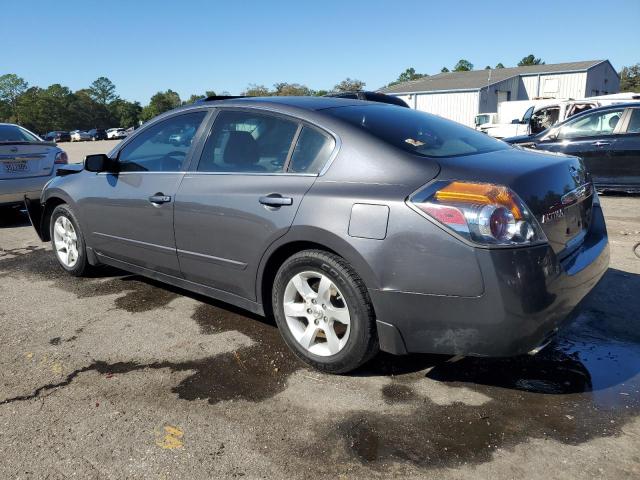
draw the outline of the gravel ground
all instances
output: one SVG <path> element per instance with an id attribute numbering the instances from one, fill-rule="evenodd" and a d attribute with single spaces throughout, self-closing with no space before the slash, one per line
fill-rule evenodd
<path id="1" fill-rule="evenodd" d="M 424 355 L 397 357 L 382 355 L 361 370 L 347 376 L 327 376 L 304 367 L 291 356 L 272 323 L 223 304 L 115 270 L 105 269 L 93 278 L 76 279 L 61 272 L 48 245 L 40 243 L 25 217 L 0 221 L 0 317 L 2 337 L 0 384 L 0 478 L 325 478 L 554 479 L 583 478 L 636 479 L 640 477 L 640 264 L 631 247 L 640 240 L 640 197 L 602 197 L 612 242 L 611 270 L 584 303 L 576 322 L 538 356 L 503 360 L 464 359 L 451 363 L 447 357 Z M 76 161 L 82 149 L 109 150 L 105 142 L 63 145 Z"/>

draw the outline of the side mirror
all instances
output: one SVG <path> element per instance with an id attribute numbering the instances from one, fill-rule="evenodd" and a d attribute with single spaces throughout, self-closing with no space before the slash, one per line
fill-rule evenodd
<path id="1" fill-rule="evenodd" d="M 91 172 L 103 172 L 108 171 L 112 163 L 108 156 L 104 154 L 93 154 L 85 157 L 84 164 L 84 169 Z"/>
<path id="2" fill-rule="evenodd" d="M 513 119 L 511 122 L 511 124 L 518 124 L 522 123 L 521 120 L 516 118 L 517 119 Z"/>

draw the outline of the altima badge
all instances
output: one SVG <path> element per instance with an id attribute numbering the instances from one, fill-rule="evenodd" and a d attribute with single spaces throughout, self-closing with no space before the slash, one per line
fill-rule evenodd
<path id="1" fill-rule="evenodd" d="M 544 215 L 543 213 L 541 222 L 544 224 L 564 217 L 565 214 L 563 209 L 559 209 L 545 214 Z"/>

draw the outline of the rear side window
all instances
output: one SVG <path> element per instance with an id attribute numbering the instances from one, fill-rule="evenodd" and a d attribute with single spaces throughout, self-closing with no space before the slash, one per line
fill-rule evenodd
<path id="1" fill-rule="evenodd" d="M 382 104 L 373 105 L 340 107 L 325 110 L 325 112 L 343 120 L 398 148 L 411 153 L 429 157 L 443 157 L 475 154 L 511 148 L 508 145 L 487 135 L 446 119 L 433 115 L 411 109 Z"/>
<path id="2" fill-rule="evenodd" d="M 299 137 L 290 162 L 288 171 L 296 173 L 309 173 L 316 174 L 320 172 L 328 160 L 335 147 L 335 140 L 331 137 L 311 127 L 304 127 L 301 132 Z"/>
<path id="3" fill-rule="evenodd" d="M 273 116 L 259 113 L 240 111 L 221 111 L 216 118 L 210 135 L 205 145 L 197 170 L 207 172 L 230 172 L 269 173 L 282 172 L 298 127 L 296 122 Z"/>
<path id="4" fill-rule="evenodd" d="M 13 125 L 0 125 L 0 143 L 7 142 L 39 142 L 40 140 L 36 137 L 25 130 L 17 126 Z"/>
<path id="5" fill-rule="evenodd" d="M 174 116 L 159 122 L 142 132 L 137 136 L 120 151 L 118 158 L 121 171 L 152 172 L 164 171 L 173 172 L 182 170 L 196 132 L 206 115 L 207 111 L 198 111 L 181 115 Z"/>

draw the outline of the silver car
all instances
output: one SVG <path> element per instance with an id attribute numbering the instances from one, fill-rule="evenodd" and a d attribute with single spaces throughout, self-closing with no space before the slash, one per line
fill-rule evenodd
<path id="1" fill-rule="evenodd" d="M 18 125 L 12 124 L 0 123 L 0 209 L 11 207 L 23 208 L 25 198 L 39 199 L 44 185 L 55 176 L 58 167 L 68 163 L 67 154 L 53 143 L 45 142 L 35 134 Z"/>
<path id="2" fill-rule="evenodd" d="M 397 354 L 416 352 L 487 356 L 508 356 L 539 351 L 606 271 L 609 257 L 605 220 L 590 178 L 579 158 L 524 151 L 448 120 L 403 107 L 357 100 L 310 97 L 271 97 L 202 102 L 169 112 L 148 123 L 107 154 L 93 155 L 47 185 L 41 202 L 27 202 L 32 222 L 43 241 L 51 240 L 61 268 L 78 277 L 97 265 L 111 265 L 233 304 L 256 313 L 274 316 L 285 341 L 298 356 L 318 369 L 338 373 L 353 370 L 381 350 Z M 176 134 L 185 134 L 178 145 L 173 139 Z"/>

